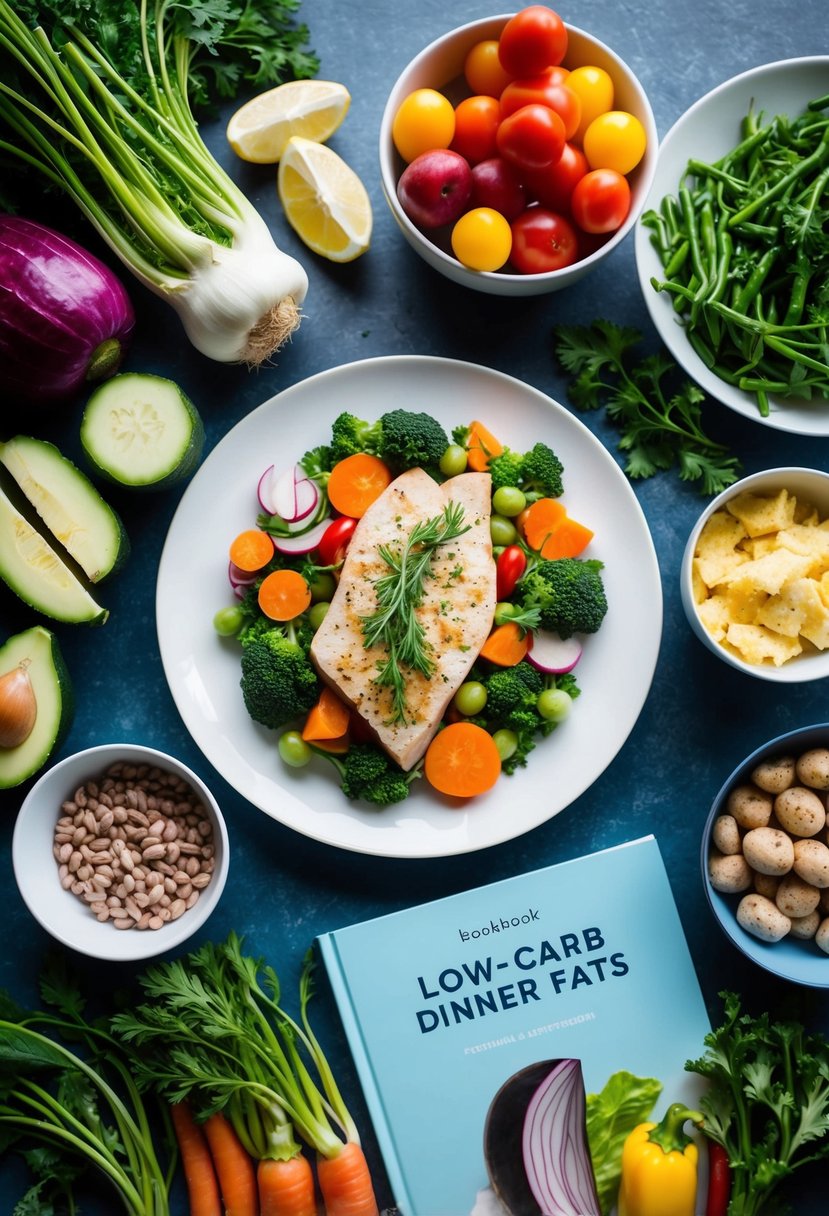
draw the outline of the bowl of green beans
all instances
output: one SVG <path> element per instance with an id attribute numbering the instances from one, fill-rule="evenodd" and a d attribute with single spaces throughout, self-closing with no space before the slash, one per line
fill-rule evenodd
<path id="1" fill-rule="evenodd" d="M 829 436 L 829 296 L 829 237 L 825 230 L 825 194 L 829 181 L 829 55 L 778 61 L 744 72 L 713 89 L 681 116 L 662 141 L 652 186 L 635 234 L 636 263 L 645 301 L 656 328 L 674 358 L 710 396 L 748 418 L 785 432 Z"/>

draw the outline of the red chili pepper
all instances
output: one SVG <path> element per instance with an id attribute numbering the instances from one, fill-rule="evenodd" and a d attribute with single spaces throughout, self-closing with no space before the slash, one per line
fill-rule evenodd
<path id="1" fill-rule="evenodd" d="M 508 545 L 498 556 L 496 564 L 496 594 L 499 601 L 509 599 L 526 568 L 527 562 L 523 551 L 518 545 Z"/>
<path id="2" fill-rule="evenodd" d="M 718 1143 L 708 1139 L 708 1153 L 709 1175 L 705 1216 L 726 1216 L 729 1203 L 731 1187 L 731 1180 L 729 1160 L 726 1150 Z"/>
<path id="3" fill-rule="evenodd" d="M 344 553 L 358 523 L 357 519 L 347 516 L 341 516 L 332 522 L 323 534 L 317 549 L 321 566 L 337 565 L 342 559 Z"/>

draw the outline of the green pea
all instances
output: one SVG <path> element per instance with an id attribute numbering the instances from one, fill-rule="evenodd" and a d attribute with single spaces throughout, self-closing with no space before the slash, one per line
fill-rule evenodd
<path id="1" fill-rule="evenodd" d="M 315 631 L 320 627 L 331 605 L 327 602 L 321 601 L 312 605 L 308 612 L 308 616 L 309 622 Z"/>
<path id="2" fill-rule="evenodd" d="M 244 614 L 239 606 L 234 605 L 221 608 L 214 614 L 213 623 L 215 631 L 221 636 L 229 637 L 237 635 L 244 622 Z"/>
<path id="3" fill-rule="evenodd" d="M 336 589 L 336 581 L 330 572 L 319 571 L 309 585 L 313 603 L 328 601 L 332 599 Z"/>
<path id="4" fill-rule="evenodd" d="M 523 492 L 515 487 L 499 487 L 493 495 L 492 506 L 497 514 L 507 517 L 517 517 L 526 508 L 526 498 Z"/>
<path id="5" fill-rule="evenodd" d="M 465 716 L 474 716 L 482 711 L 486 703 L 487 693 L 483 684 L 476 681 L 468 681 L 461 685 L 456 692 L 453 700 L 456 709 Z"/>
<path id="6" fill-rule="evenodd" d="M 544 690 L 539 694 L 536 704 L 537 711 L 544 719 L 558 723 L 564 721 L 569 714 L 572 707 L 572 699 L 566 691 L 554 688 Z"/>
<path id="7" fill-rule="evenodd" d="M 439 462 L 440 471 L 447 477 L 458 475 L 466 471 L 468 459 L 466 449 L 457 444 L 451 444 L 445 450 Z"/>
<path id="8" fill-rule="evenodd" d="M 292 767 L 304 767 L 309 763 L 313 755 L 312 750 L 302 738 L 300 732 L 294 730 L 284 731 L 278 741 L 279 754 L 284 763 Z"/>
<path id="9" fill-rule="evenodd" d="M 517 606 L 508 601 L 503 601 L 496 604 L 494 616 L 494 622 L 496 626 L 500 626 L 513 619 L 518 610 Z"/>
<path id="10" fill-rule="evenodd" d="M 518 737 L 514 731 L 507 729 L 500 729 L 495 731 L 492 737 L 497 749 L 502 762 L 510 759 L 516 752 L 518 745 Z"/>
<path id="11" fill-rule="evenodd" d="M 490 521 L 490 526 L 491 538 L 494 545 L 507 546 L 514 543 L 517 539 L 517 531 L 512 521 L 503 516 L 496 514 L 492 514 Z"/>

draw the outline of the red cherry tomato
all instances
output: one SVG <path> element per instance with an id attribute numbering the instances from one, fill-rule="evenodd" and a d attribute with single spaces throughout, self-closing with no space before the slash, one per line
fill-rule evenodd
<path id="1" fill-rule="evenodd" d="M 357 519 L 346 516 L 341 516 L 332 522 L 323 534 L 317 549 L 319 564 L 325 566 L 334 565 L 341 561 L 348 544 L 358 523 Z"/>
<path id="2" fill-rule="evenodd" d="M 486 95 L 477 95 L 463 99 L 455 108 L 455 132 L 450 148 L 460 154 L 472 165 L 496 155 L 496 134 L 501 118 L 500 106 L 497 99 Z"/>
<path id="3" fill-rule="evenodd" d="M 588 171 L 589 167 L 583 151 L 569 141 L 564 147 L 560 159 L 544 169 L 532 174 L 525 174 L 525 184 L 530 197 L 549 209 L 561 213 L 569 213 L 571 197 L 576 184 Z"/>
<path id="4" fill-rule="evenodd" d="M 558 160 L 566 142 L 564 125 L 559 115 L 546 106 L 537 103 L 524 106 L 502 120 L 498 128 L 496 138 L 498 152 L 502 157 L 522 170 L 535 170 L 542 169 Z"/>
<path id="5" fill-rule="evenodd" d="M 566 55 L 568 37 L 566 27 L 557 13 L 544 5 L 530 5 L 511 17 L 501 33 L 498 52 L 500 61 L 505 70 L 514 77 L 528 76 L 543 71 L 546 67 L 560 64 Z"/>
<path id="6" fill-rule="evenodd" d="M 574 136 L 580 125 L 582 108 L 581 101 L 575 92 L 567 87 L 565 70 L 559 67 L 553 67 L 538 75 L 513 81 L 507 85 L 500 97 L 501 116 L 506 117 L 525 105 L 536 103 L 546 105 L 560 115 L 565 127 L 565 135 L 568 140 Z"/>
<path id="7" fill-rule="evenodd" d="M 527 565 L 526 557 L 522 549 L 516 545 L 509 545 L 501 552 L 496 563 L 496 597 L 499 602 L 510 598 Z"/>
<path id="8" fill-rule="evenodd" d="M 571 198 L 571 211 L 576 224 L 587 233 L 602 234 L 614 232 L 622 225 L 630 210 L 631 196 L 629 184 L 624 176 L 612 169 L 598 169 L 587 172 L 575 186 Z"/>
<path id="9" fill-rule="evenodd" d="M 510 259 L 519 272 L 529 274 L 542 273 L 563 269 L 579 259 L 579 242 L 577 233 L 572 224 L 562 215 L 539 206 L 531 206 L 511 225 L 513 241 Z"/>

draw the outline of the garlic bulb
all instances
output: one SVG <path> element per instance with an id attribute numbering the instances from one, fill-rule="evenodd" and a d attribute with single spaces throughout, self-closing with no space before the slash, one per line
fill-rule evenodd
<path id="1" fill-rule="evenodd" d="M 18 746 L 26 740 L 33 730 L 37 714 L 36 698 L 28 672 L 28 660 L 23 660 L 20 664 L 0 677 L 0 748 L 10 749 Z"/>

